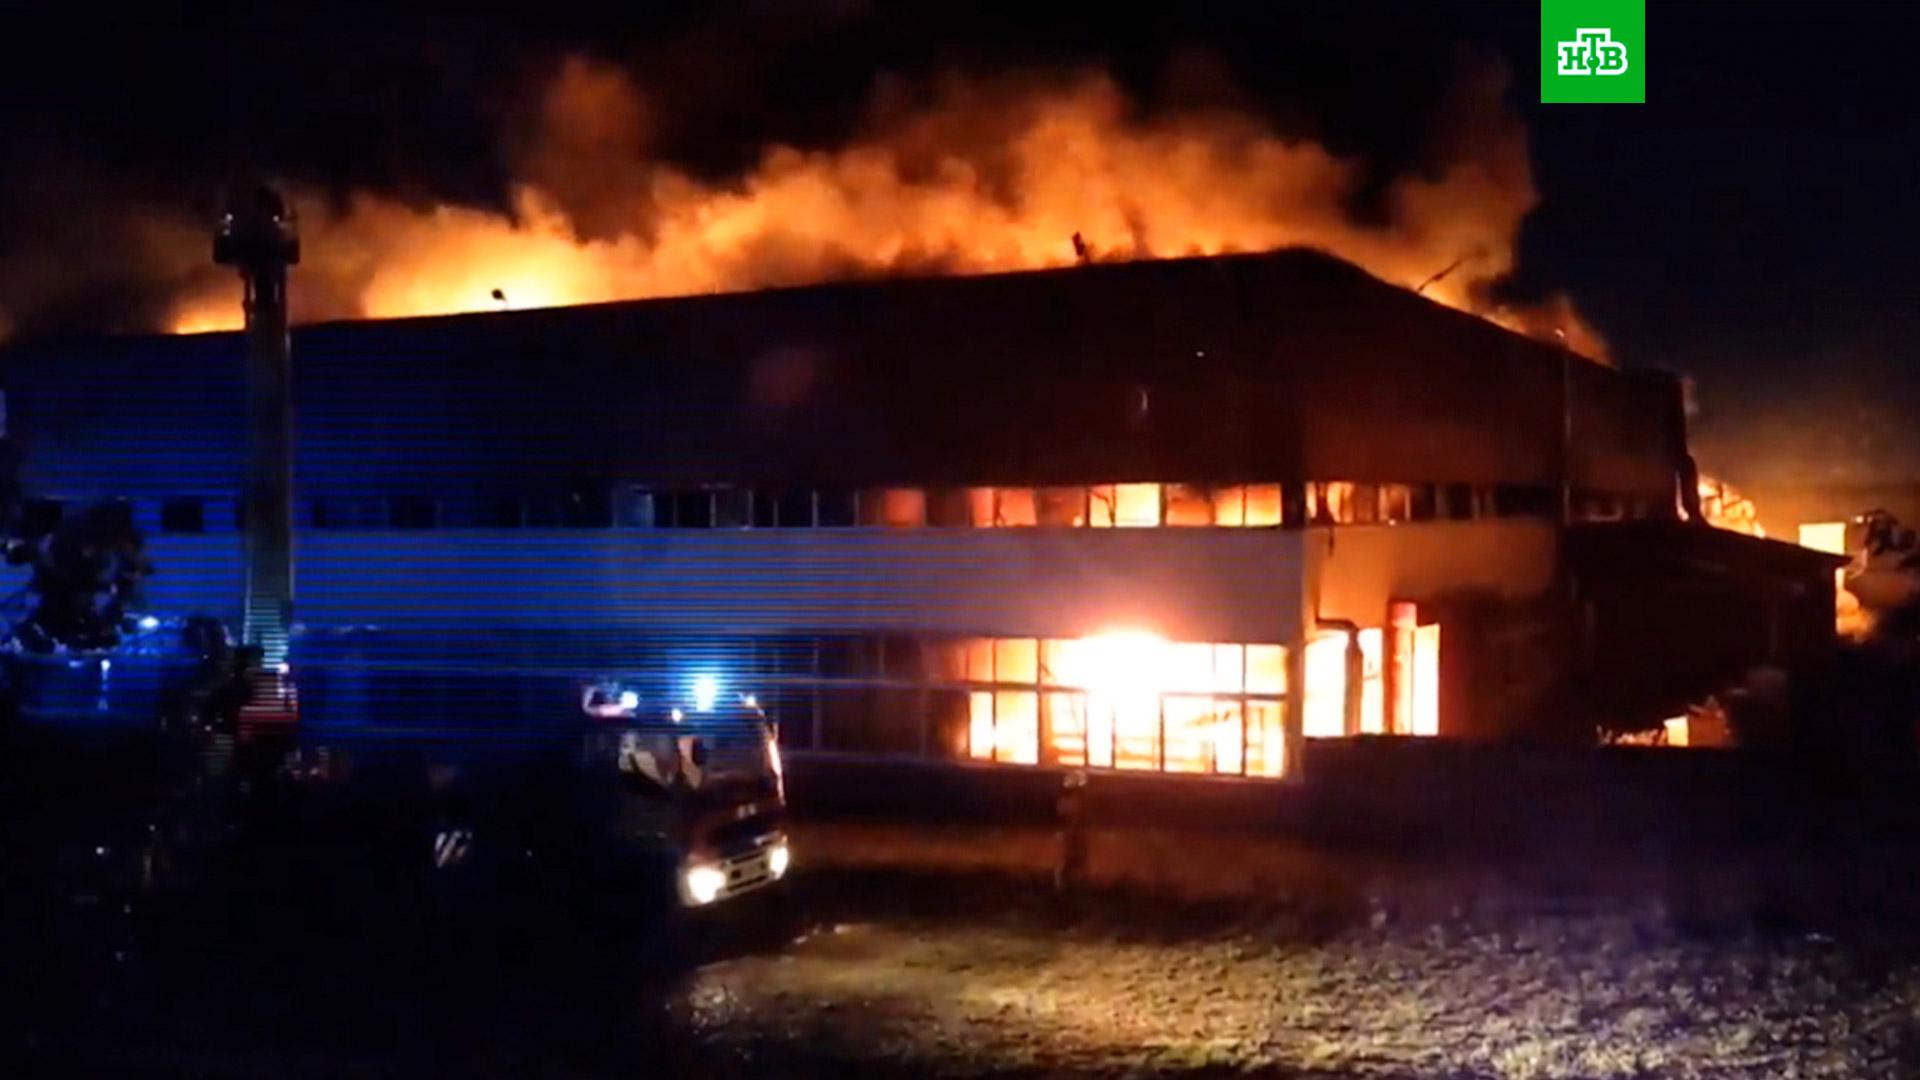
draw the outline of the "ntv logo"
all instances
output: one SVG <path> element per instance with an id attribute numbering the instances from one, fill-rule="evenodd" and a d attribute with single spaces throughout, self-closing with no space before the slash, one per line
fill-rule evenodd
<path id="1" fill-rule="evenodd" d="M 1558 59 L 1557 74 L 1564 76 L 1582 76 L 1589 75 L 1616 76 L 1625 74 L 1629 67 L 1626 44 L 1613 41 L 1611 31 L 1605 28 L 1581 28 L 1576 30 L 1574 40 L 1564 40 L 1556 42 Z"/>
<path id="2" fill-rule="evenodd" d="M 1540 100 L 1544 103 L 1645 103 L 1649 55 L 1644 0 L 1542 0 L 1540 30 Z"/>

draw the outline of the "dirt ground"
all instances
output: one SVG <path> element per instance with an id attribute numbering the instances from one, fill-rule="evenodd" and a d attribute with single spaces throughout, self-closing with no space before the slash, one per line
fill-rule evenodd
<path id="1" fill-rule="evenodd" d="M 1529 1078 L 1670 1077 L 1898 1077 L 1920 1075 L 1920 963 L 1818 934 L 1697 938 L 1623 914 L 1584 913 L 1412 925 L 1373 919 L 1346 926 L 1316 926 L 1282 914 L 1208 933 L 1173 912 L 1093 912 L 1063 927 L 1040 905 L 974 910 L 954 891 L 933 902 L 887 901 L 888 886 L 876 879 L 861 900 L 817 903 L 816 913 L 847 918 L 823 923 L 783 950 L 724 959 L 694 971 L 676 991 L 669 1013 L 727 1072 L 823 1074 L 822 1061 L 899 1075 L 1279 1075 L 1308 1077 Z"/>

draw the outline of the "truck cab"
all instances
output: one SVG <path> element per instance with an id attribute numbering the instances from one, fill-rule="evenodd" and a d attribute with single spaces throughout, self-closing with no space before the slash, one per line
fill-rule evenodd
<path id="1" fill-rule="evenodd" d="M 582 689 L 581 710 L 589 724 L 581 760 L 590 785 L 603 790 L 613 807 L 611 817 L 622 843 L 653 847 L 671 855 L 678 901 L 688 908 L 706 907 L 775 884 L 786 875 L 792 858 L 785 827 L 785 789 L 776 729 L 751 693 L 723 696 L 700 680 L 685 698 L 641 690 L 612 681 L 596 681 Z"/>

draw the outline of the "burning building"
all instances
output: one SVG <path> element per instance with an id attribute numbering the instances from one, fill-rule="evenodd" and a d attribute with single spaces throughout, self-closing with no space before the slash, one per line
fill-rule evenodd
<path id="1" fill-rule="evenodd" d="M 311 325 L 295 330 L 295 667 L 306 715 L 359 723 L 511 724 L 575 706 L 580 678 L 615 676 L 698 705 L 722 693 L 755 694 L 799 750 L 942 756 L 1006 763 L 1268 776 L 1292 772 L 1309 738 L 1365 735 L 1591 738 L 1595 724 L 1654 725 L 1759 665 L 1790 665 L 1832 638 L 1832 564 L 1824 555 L 1700 525 L 1677 382 L 1663 374 L 1608 368 L 1404 291 L 1317 251 L 1291 250 L 964 277 L 892 280 L 528 311 Z M 46 522 L 77 502 L 118 498 L 149 536 L 154 615 L 212 614 L 237 625 L 243 604 L 244 344 L 237 334 L 51 339 L 6 350 L 6 380 L 30 517 Z"/>

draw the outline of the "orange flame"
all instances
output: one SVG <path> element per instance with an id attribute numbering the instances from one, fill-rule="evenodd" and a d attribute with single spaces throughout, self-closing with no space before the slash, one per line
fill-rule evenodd
<path id="1" fill-rule="evenodd" d="M 1480 86 L 1472 145 L 1430 173 L 1401 177 L 1387 186 L 1382 218 L 1358 223 L 1348 209 L 1361 182 L 1359 166 L 1312 142 L 1280 139 L 1247 115 L 1217 110 L 1145 119 L 1112 81 L 1096 74 L 1038 89 L 950 82 L 931 109 L 875 118 L 867 137 L 837 150 L 768 149 L 751 171 L 728 182 L 709 182 L 644 155 L 646 102 L 623 73 L 575 59 L 547 87 L 539 130 L 522 162 L 511 213 L 456 206 L 415 207 L 374 195 L 358 195 L 341 210 L 296 187 L 308 260 L 296 271 L 296 317 L 302 320 L 434 314 L 739 290 L 886 273 L 979 273 L 1072 264 L 1078 235 L 1094 259 L 1133 259 L 1312 246 L 1442 302 L 1545 337 L 1559 330 L 1576 350 L 1600 357 L 1605 346 L 1561 299 L 1534 310 L 1502 310 L 1487 302 L 1489 286 L 1509 272 L 1520 221 L 1536 202 L 1520 123 L 1499 110 L 1497 85 Z M 208 284 L 179 298 L 170 323 L 179 333 L 238 326 L 237 287 Z"/>
<path id="2" fill-rule="evenodd" d="M 1702 476 L 1698 482 L 1702 516 L 1707 523 L 1716 527 L 1765 538 L 1766 532 L 1759 522 L 1757 508 L 1753 502 L 1732 485 L 1716 477 Z"/>

